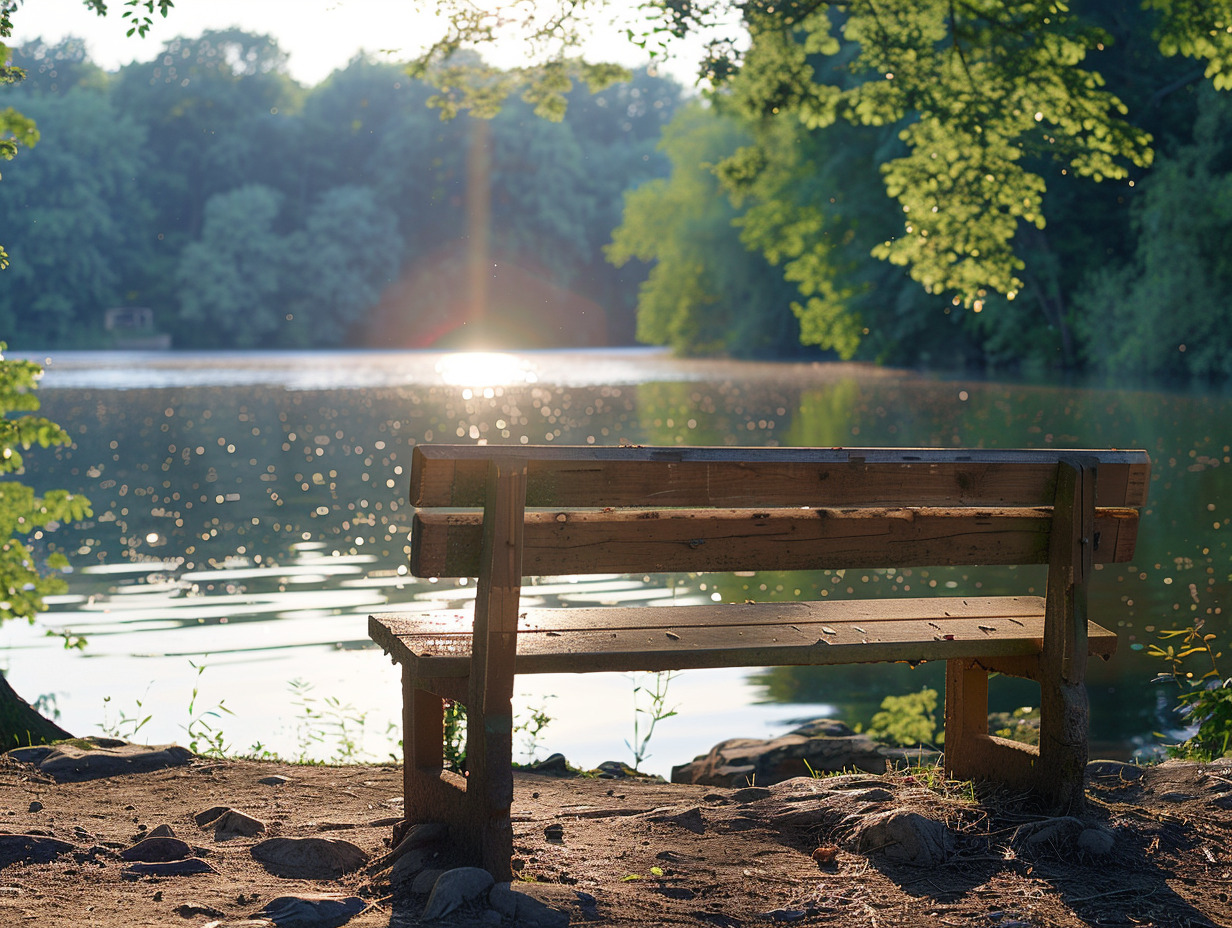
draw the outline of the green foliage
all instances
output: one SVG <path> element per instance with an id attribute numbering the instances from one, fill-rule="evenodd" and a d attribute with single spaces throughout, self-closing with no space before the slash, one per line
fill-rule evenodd
<path id="1" fill-rule="evenodd" d="M 62 555 L 45 557 L 46 568 L 41 567 L 33 550 L 21 539 L 27 536 L 38 542 L 61 523 L 87 518 L 93 513 L 86 497 L 59 490 L 48 490 L 39 495 L 35 489 L 11 478 L 25 473 L 23 452 L 37 445 L 44 448 L 70 443 L 70 437 L 60 426 L 44 417 L 33 415 L 40 406 L 34 392 L 43 370 L 35 362 L 4 358 L 5 343 L 0 342 L 0 622 L 15 617 L 31 621 L 43 608 L 43 596 L 64 591 L 64 581 L 48 571 L 68 567 Z"/>
<path id="2" fill-rule="evenodd" d="M 667 701 L 670 682 L 679 673 L 675 671 L 659 671 L 648 675 L 651 681 L 648 685 L 643 675 L 632 674 L 634 707 L 633 736 L 631 741 L 627 740 L 626 745 L 633 754 L 633 771 L 639 770 L 642 763 L 651 756 L 647 750 L 658 722 L 678 715 L 677 708 L 668 708 Z"/>
<path id="3" fill-rule="evenodd" d="M 1207 762 L 1232 753 L 1232 678 L 1225 678 L 1220 672 L 1218 661 L 1222 656 L 1215 634 L 1203 633 L 1204 621 L 1199 617 L 1192 626 L 1159 633 L 1161 642 L 1176 642 L 1148 646 L 1147 653 L 1168 665 L 1169 670 L 1158 675 L 1154 682 L 1167 681 L 1175 682 L 1179 691 L 1177 708 L 1188 724 L 1196 727 L 1195 732 L 1183 742 L 1169 748 L 1169 753 L 1174 756 Z M 1203 664 L 1195 669 L 1188 669 L 1190 657 Z"/>
<path id="4" fill-rule="evenodd" d="M 1231 153 L 1232 101 L 1208 89 L 1198 95 L 1198 113 L 1191 142 L 1167 153 L 1144 182 L 1129 214 L 1137 245 L 1127 261 L 1094 271 L 1079 299 L 1087 356 L 1093 368 L 1124 374 L 1189 375 L 1220 378 L 1232 377 L 1232 331 L 1227 324 L 1226 295 L 1232 284 L 1232 261 L 1224 244 L 1232 233 L 1232 177 L 1226 170 Z"/>
<path id="5" fill-rule="evenodd" d="M 712 167 L 748 139 L 733 119 L 717 117 L 697 105 L 684 110 L 663 131 L 661 146 L 672 164 L 671 178 L 654 180 L 626 193 L 624 218 L 604 253 L 619 268 L 634 259 L 654 264 L 639 292 L 637 337 L 644 343 L 667 345 L 682 354 L 726 353 L 747 356 L 790 350 L 799 333 L 787 309 L 792 291 L 758 254 L 748 251 L 734 225 L 738 213 L 721 189 Z"/>
<path id="6" fill-rule="evenodd" d="M 925 688 L 918 692 L 897 696 L 888 696 L 881 702 L 881 710 L 874 715 L 866 731 L 868 735 L 876 740 L 902 746 L 910 746 L 935 743 L 937 724 L 935 713 L 938 703 L 938 693 L 935 689 Z"/>

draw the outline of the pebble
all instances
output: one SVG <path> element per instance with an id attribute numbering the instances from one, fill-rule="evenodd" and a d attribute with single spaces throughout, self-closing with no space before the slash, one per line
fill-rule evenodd
<path id="1" fill-rule="evenodd" d="M 507 919 L 515 922 L 518 928 L 565 928 L 569 923 L 569 917 L 567 913 L 554 909 L 537 899 L 524 893 L 513 890 L 510 883 L 499 883 L 492 886 L 487 897 L 489 912 L 494 913 L 502 920 Z"/>
<path id="2" fill-rule="evenodd" d="M 31 813 L 36 813 L 42 811 L 44 808 L 44 804 L 36 800 L 37 801 L 32 801 L 29 805 L 28 811 Z"/>
<path id="3" fill-rule="evenodd" d="M 252 817 L 233 809 L 229 809 L 213 822 L 216 840 L 224 840 L 235 837 L 251 837 L 266 831 L 266 824 Z"/>
<path id="4" fill-rule="evenodd" d="M 274 837 L 261 842 L 251 848 L 251 855 L 266 866 L 274 875 L 312 879 L 329 879 L 358 869 L 368 863 L 369 855 L 355 844 L 341 839 L 318 837 Z"/>
<path id="5" fill-rule="evenodd" d="M 177 837 L 172 827 L 168 824 L 164 823 L 156 827 L 149 832 L 149 837 L 161 837 L 172 838 Z"/>
<path id="6" fill-rule="evenodd" d="M 0 868 L 19 861 L 38 863 L 49 863 L 57 857 L 75 849 L 73 844 L 48 836 L 0 834 Z"/>
<path id="7" fill-rule="evenodd" d="M 124 874 L 126 878 L 133 879 L 143 876 L 161 877 L 172 876 L 185 876 L 217 872 L 210 864 L 199 858 L 191 857 L 183 860 L 156 862 L 139 862 L 133 863 L 125 869 Z"/>
<path id="8" fill-rule="evenodd" d="M 132 846 L 121 851 L 120 858 L 125 861 L 150 863 L 182 860 L 193 856 L 192 848 L 185 842 L 175 837 L 152 837 L 145 838 Z"/>
<path id="9" fill-rule="evenodd" d="M 437 880 L 428 899 L 422 916 L 425 920 L 444 917 L 462 906 L 484 897 L 494 884 L 494 879 L 486 870 L 472 867 L 463 867 L 445 871 Z"/>
<path id="10" fill-rule="evenodd" d="M 258 782 L 263 785 L 278 786 L 284 785 L 291 782 L 291 778 L 283 775 L 272 775 L 260 779 Z"/>
<path id="11" fill-rule="evenodd" d="M 295 896 L 282 896 L 271 901 L 252 917 L 269 920 L 280 928 L 314 928 L 318 926 L 336 926 L 344 923 L 364 911 L 369 906 L 361 897 L 338 894 L 307 894 Z"/>

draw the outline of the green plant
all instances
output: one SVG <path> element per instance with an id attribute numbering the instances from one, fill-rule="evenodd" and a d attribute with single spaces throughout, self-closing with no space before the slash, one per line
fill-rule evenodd
<path id="1" fill-rule="evenodd" d="M 514 733 L 522 736 L 522 743 L 523 755 L 528 763 L 532 762 L 541 745 L 540 737 L 543 731 L 552 720 L 546 712 L 546 699 L 555 697 L 548 696 L 538 706 L 528 708 L 525 717 L 521 713 L 515 714 Z"/>
<path id="2" fill-rule="evenodd" d="M 328 760 L 338 763 L 357 763 L 363 759 L 363 743 L 368 713 L 359 711 L 335 697 L 326 697 L 320 701 L 312 692 L 313 685 L 297 678 L 287 683 L 295 695 L 294 702 L 300 709 L 300 719 L 297 725 L 297 737 L 299 745 L 298 762 L 307 762 L 314 746 L 325 746 L 331 739 L 335 746 Z"/>
<path id="3" fill-rule="evenodd" d="M 1170 669 L 1157 675 L 1152 682 L 1172 681 L 1179 689 L 1177 709 L 1190 725 L 1196 725 L 1196 731 L 1182 743 L 1168 747 L 1169 755 L 1204 761 L 1208 761 L 1227 755 L 1232 744 L 1232 678 L 1223 677 L 1217 662 L 1222 657 L 1215 634 L 1203 633 L 1204 620 L 1198 617 L 1192 626 L 1158 633 L 1162 642 L 1180 641 L 1175 644 L 1149 645 L 1146 653 L 1165 662 Z M 1186 661 L 1192 657 L 1197 657 L 1203 664 L 1196 670 L 1186 669 Z"/>
<path id="4" fill-rule="evenodd" d="M 459 772 L 465 770 L 466 752 L 466 731 L 467 713 L 464 705 L 454 700 L 446 700 L 444 712 L 444 729 L 443 750 L 444 764 L 446 768 Z"/>
<path id="5" fill-rule="evenodd" d="M 917 693 L 912 693 L 901 696 L 888 696 L 881 702 L 881 710 L 874 715 L 867 730 L 867 734 L 876 740 L 902 746 L 936 743 L 937 722 L 935 713 L 938 703 L 937 690 L 925 688 Z"/>
<path id="6" fill-rule="evenodd" d="M 118 718 L 113 721 L 109 717 L 109 708 L 112 696 L 103 696 L 103 720 L 98 727 L 109 737 L 131 740 L 152 718 L 151 713 L 140 718 L 143 707 L 143 700 L 135 700 L 136 712 L 130 717 L 123 709 L 118 710 Z"/>
<path id="7" fill-rule="evenodd" d="M 637 674 L 630 675 L 633 682 L 634 714 L 633 739 L 625 742 L 633 755 L 633 770 L 639 770 L 642 763 L 651 756 L 647 751 L 657 723 L 678 714 L 677 708 L 667 708 L 668 689 L 671 681 L 678 673 L 674 671 L 659 671 L 650 675 L 654 683 L 648 687 L 640 681 L 645 678 Z M 643 705 L 642 694 L 646 701 Z"/>
<path id="8" fill-rule="evenodd" d="M 218 757 L 226 756 L 228 749 L 223 733 L 216 725 L 215 720 L 220 719 L 222 714 L 235 715 L 232 711 L 225 706 L 225 700 L 220 700 L 214 707 L 197 712 L 197 702 L 200 692 L 199 685 L 194 685 L 188 707 L 188 723 L 182 727 L 188 735 L 189 741 L 188 748 L 194 753 Z M 205 664 L 197 664 L 190 660 L 189 665 L 196 670 L 198 680 L 207 668 Z"/>

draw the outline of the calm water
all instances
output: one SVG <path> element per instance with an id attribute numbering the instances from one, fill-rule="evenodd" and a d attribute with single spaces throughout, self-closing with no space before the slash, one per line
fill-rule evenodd
<path id="1" fill-rule="evenodd" d="M 63 353 L 44 358 L 43 411 L 73 433 L 74 447 L 36 454 L 31 483 L 86 492 L 94 502 L 96 519 L 49 535 L 75 562 L 70 588 L 33 627 L 9 623 L 0 629 L 0 662 L 19 693 L 59 709 L 63 726 L 79 734 L 146 722 L 136 740 L 187 742 L 193 717 L 215 726 L 233 751 L 261 745 L 289 756 L 335 757 L 345 741 L 371 759 L 393 751 L 401 699 L 396 669 L 365 636 L 368 612 L 458 607 L 473 594 L 467 583 L 418 581 L 404 573 L 410 510 L 404 500 L 412 445 L 426 441 L 599 444 L 816 445 L 1146 448 L 1155 465 L 1135 563 L 1109 566 L 1096 575 L 1091 614 L 1121 634 L 1121 649 L 1111 665 L 1091 667 L 1092 727 L 1096 753 L 1127 756 L 1159 742 L 1152 732 L 1177 732 L 1167 686 L 1148 682 L 1160 668 L 1142 650 L 1160 631 L 1202 619 L 1222 634 L 1230 569 L 1232 400 L 1186 393 L 1041 386 L 949 379 L 859 366 L 678 361 L 650 351 L 500 355 L 376 353 L 217 355 Z M 941 684 L 942 667 L 866 667 L 688 672 L 672 682 L 669 701 L 681 710 L 656 731 L 647 767 L 660 773 L 727 737 L 779 734 L 795 720 L 827 714 L 865 723 L 885 695 Z M 1004 570 L 894 571 L 544 580 L 532 594 L 544 604 L 915 595 L 952 588 L 1018 592 L 1042 588 L 1042 573 Z M 636 681 L 619 675 L 519 677 L 521 711 L 543 708 L 552 717 L 537 753 L 560 749 L 576 764 L 629 758 Z M 994 681 L 996 709 L 1033 703 L 1039 691 L 1019 681 Z M 48 630 L 87 636 L 86 649 L 68 652 Z"/>

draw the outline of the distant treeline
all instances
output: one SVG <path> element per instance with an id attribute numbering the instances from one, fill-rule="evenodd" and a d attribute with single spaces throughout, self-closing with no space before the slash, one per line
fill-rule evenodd
<path id="1" fill-rule="evenodd" d="M 564 121 L 548 122 L 514 98 L 490 122 L 465 116 L 443 122 L 426 101 L 436 92 L 395 65 L 359 58 L 314 88 L 302 88 L 287 75 L 284 54 L 267 38 L 231 31 L 173 40 L 152 60 L 106 74 L 89 62 L 79 42 L 26 45 L 13 58 L 29 75 L 0 102 L 36 118 L 43 141 L 6 166 L 0 192 L 3 238 L 13 265 L 0 274 L 0 332 L 15 348 L 105 346 L 108 307 L 146 307 L 179 348 L 499 345 L 521 347 L 645 343 L 670 345 L 680 353 L 778 357 L 810 352 L 892 363 L 1225 378 L 1232 374 L 1232 96 L 1212 89 L 1192 63 L 1163 57 L 1148 40 L 1149 15 L 1117 17 L 1115 41 L 1100 57 L 1101 75 L 1152 135 L 1156 163 L 1127 184 L 1076 179 L 1042 152 L 1024 152 L 1046 180 L 1044 228 L 1024 222 L 1016 232 L 1025 285 L 1012 301 L 993 292 L 970 307 L 924 290 L 903 267 L 871 256 L 903 230 L 903 210 L 887 194 L 879 167 L 901 152 L 900 126 L 818 126 L 749 108 L 743 74 L 705 104 L 688 100 L 680 85 L 644 72 L 594 95 L 581 86 L 571 92 Z"/>
<path id="2" fill-rule="evenodd" d="M 0 273 L 0 332 L 15 348 L 100 347 L 140 333 L 104 330 L 108 308 L 143 307 L 153 310 L 153 326 L 181 348 L 399 347 L 490 342 L 522 347 L 631 343 L 641 267 L 618 269 L 604 260 L 603 249 L 620 220 L 623 191 L 667 170 L 656 146 L 682 95 L 678 83 L 641 73 L 594 96 L 583 86 L 571 93 L 565 121 L 548 122 L 514 99 L 490 122 L 464 116 L 447 122 L 425 103 L 436 90 L 409 78 L 401 65 L 360 58 L 313 88 L 302 88 L 286 73 L 286 55 L 267 37 L 229 30 L 173 40 L 152 60 L 106 74 L 90 62 L 80 41 L 26 44 L 13 55 L 28 76 L 0 100 L 36 120 L 42 140 L 5 167 L 0 189 L 0 213 L 12 267 Z"/>

